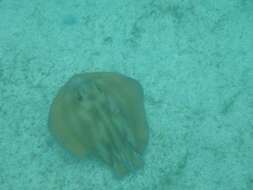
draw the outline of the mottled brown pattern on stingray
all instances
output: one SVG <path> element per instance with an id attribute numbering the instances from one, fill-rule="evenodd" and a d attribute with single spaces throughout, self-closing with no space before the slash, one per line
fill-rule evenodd
<path id="1" fill-rule="evenodd" d="M 117 73 L 101 72 L 95 73 L 86 73 L 75 75 L 61 87 L 52 103 L 49 116 L 49 128 L 52 133 L 61 144 L 68 150 L 74 154 L 82 158 L 89 154 L 91 154 L 104 161 L 107 165 L 111 166 L 114 172 L 119 176 L 123 176 L 143 166 L 142 154 L 148 142 L 148 128 L 145 114 L 143 98 L 143 90 L 140 84 L 135 80 Z"/>

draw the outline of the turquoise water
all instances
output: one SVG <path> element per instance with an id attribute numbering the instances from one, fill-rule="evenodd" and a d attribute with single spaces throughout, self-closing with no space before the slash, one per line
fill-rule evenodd
<path id="1" fill-rule="evenodd" d="M 253 34 L 253 0 L 192 1 L 188 0 L 142 0 L 138 1 L 128 0 L 114 0 L 110 1 L 82 0 L 67 1 L 59 0 L 44 1 L 12 0 L 0 0 L 0 190 L 88 190 L 92 189 L 107 190 L 140 190 L 145 189 L 172 190 L 196 189 L 207 190 L 253 190 Z M 113 71 L 122 73 L 138 80 L 144 88 L 146 110 L 149 124 L 150 140 L 144 156 L 145 164 L 143 169 L 121 180 L 115 179 L 110 169 L 92 159 L 80 160 L 70 155 L 56 143 L 48 131 L 47 123 L 49 106 L 59 87 L 74 74 L 85 71 Z"/>

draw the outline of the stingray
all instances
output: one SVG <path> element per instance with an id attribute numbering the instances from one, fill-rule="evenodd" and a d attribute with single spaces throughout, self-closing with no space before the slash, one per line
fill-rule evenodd
<path id="1" fill-rule="evenodd" d="M 144 163 L 143 158 L 143 153 L 148 142 L 148 126 L 144 106 L 144 98 L 143 89 L 138 81 L 118 73 L 108 72 L 94 72 L 92 73 L 85 73 L 77 74 L 70 78 L 59 90 L 51 105 L 49 116 L 49 129 L 58 142 L 64 146 L 69 151 L 80 158 L 86 158 L 90 155 L 94 156 L 110 166 L 116 175 L 121 177 L 131 173 L 143 167 Z"/>

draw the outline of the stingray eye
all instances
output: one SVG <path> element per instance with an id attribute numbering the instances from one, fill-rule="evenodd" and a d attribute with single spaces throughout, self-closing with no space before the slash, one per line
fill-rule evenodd
<path id="1" fill-rule="evenodd" d="M 86 87 L 80 86 L 77 88 L 76 89 L 76 99 L 79 101 L 83 101 L 86 95 L 87 91 L 88 90 L 84 88 Z"/>
<path id="2" fill-rule="evenodd" d="M 79 93 L 77 95 L 77 100 L 81 102 L 83 100 L 83 96 Z"/>
<path id="3" fill-rule="evenodd" d="M 101 85 L 96 84 L 95 87 L 97 91 L 98 92 L 102 94 L 104 94 L 104 92 L 100 86 Z"/>
<path id="4" fill-rule="evenodd" d="M 79 87 L 78 85 L 76 89 L 77 93 L 77 100 L 79 101 L 83 101 L 85 99 L 89 99 L 89 97 L 92 91 L 93 86 L 94 86 L 93 82 L 92 82 L 88 80 L 83 80 L 82 83 L 79 84 Z"/>

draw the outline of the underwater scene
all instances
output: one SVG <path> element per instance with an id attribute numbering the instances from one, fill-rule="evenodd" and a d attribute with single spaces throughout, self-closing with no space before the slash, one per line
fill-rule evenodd
<path id="1" fill-rule="evenodd" d="M 0 0 L 0 190 L 253 190 L 253 0 L 247 0 L 195 0 L 113 0 L 109 1 L 87 0 L 39 0 L 35 1 L 21 0 Z"/>

